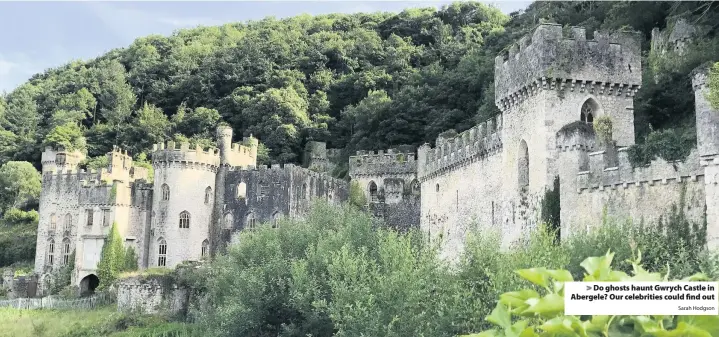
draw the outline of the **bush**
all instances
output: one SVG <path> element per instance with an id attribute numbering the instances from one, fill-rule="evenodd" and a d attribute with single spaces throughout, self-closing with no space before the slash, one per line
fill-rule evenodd
<path id="1" fill-rule="evenodd" d="M 671 129 L 655 131 L 649 133 L 643 143 L 633 145 L 628 148 L 628 158 L 634 167 L 649 165 L 651 161 L 658 157 L 662 158 L 667 161 L 674 161 L 683 160 L 688 156 L 692 149 L 696 147 L 696 130 L 689 128 L 681 128 L 679 129 Z"/>
<path id="2" fill-rule="evenodd" d="M 125 249 L 123 245 L 122 239 L 117 228 L 117 224 L 113 223 L 108 236 L 104 243 L 101 252 L 101 257 L 97 269 L 98 277 L 101 281 L 101 282 L 98 288 L 100 290 L 107 289 L 107 287 L 114 283 L 118 276 L 125 269 Z"/>
<path id="3" fill-rule="evenodd" d="M 276 230 L 264 225 L 254 232 L 240 234 L 239 243 L 230 247 L 228 255 L 219 257 L 210 269 L 208 288 L 209 309 L 203 319 L 206 328 L 216 336 L 266 336 L 287 335 L 302 336 L 385 335 L 401 335 L 452 336 L 467 330 L 465 321 L 484 305 L 478 300 L 471 299 L 461 280 L 452 274 L 437 257 L 436 252 L 415 232 L 400 234 L 384 228 L 375 228 L 372 217 L 351 207 L 338 208 L 318 204 L 305 221 L 291 220 Z"/>

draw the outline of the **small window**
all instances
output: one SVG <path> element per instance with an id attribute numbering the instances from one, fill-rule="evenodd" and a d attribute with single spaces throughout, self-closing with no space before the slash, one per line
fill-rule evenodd
<path id="1" fill-rule="evenodd" d="M 260 197 L 264 197 L 268 195 L 269 193 L 269 186 L 266 184 L 262 182 L 260 184 Z"/>
<path id="2" fill-rule="evenodd" d="M 106 227 L 107 226 L 109 226 L 110 222 L 110 210 L 108 209 L 103 209 L 102 212 L 102 225 Z"/>
<path id="3" fill-rule="evenodd" d="M 62 253 L 63 259 L 62 264 L 64 265 L 68 265 L 70 261 L 69 262 L 70 252 L 70 240 L 66 237 L 63 241 Z"/>
<path id="4" fill-rule="evenodd" d="M 210 204 L 211 199 L 212 195 L 212 188 L 208 186 L 205 190 L 205 197 L 204 202 L 206 205 Z"/>
<path id="5" fill-rule="evenodd" d="M 440 189 L 439 184 L 436 184 L 436 192 L 439 192 Z"/>
<path id="6" fill-rule="evenodd" d="M 246 183 L 242 182 L 237 185 L 237 197 L 238 199 L 242 199 L 246 198 Z"/>
<path id="7" fill-rule="evenodd" d="M 70 231 L 72 227 L 72 217 L 69 213 L 65 215 L 64 225 L 64 231 Z"/>
<path id="8" fill-rule="evenodd" d="M 208 256 L 209 250 L 209 242 L 206 238 L 202 243 L 201 252 L 201 257 L 204 258 Z"/>
<path id="9" fill-rule="evenodd" d="M 307 199 L 308 193 L 308 187 L 306 183 L 305 182 L 302 186 L 302 199 Z"/>
<path id="10" fill-rule="evenodd" d="M 164 201 L 168 201 L 170 196 L 170 190 L 168 185 L 167 184 L 163 184 L 161 188 L 162 192 L 162 200 Z"/>
<path id="11" fill-rule="evenodd" d="M 419 183 L 418 180 L 414 179 L 411 183 L 411 193 L 414 195 L 420 195 L 421 193 L 421 188 Z"/>
<path id="12" fill-rule="evenodd" d="M 376 183 L 373 181 L 371 181 L 369 185 L 369 188 L 370 202 L 377 202 L 378 200 L 378 195 L 377 197 L 378 192 L 377 191 L 378 189 Z"/>
<path id="13" fill-rule="evenodd" d="M 278 212 L 275 212 L 272 216 L 272 228 L 279 228 L 279 220 L 281 216 L 282 215 Z"/>
<path id="14" fill-rule="evenodd" d="M 57 218 L 55 214 L 53 213 L 52 212 L 50 219 L 50 225 L 49 230 L 51 231 L 55 231 L 57 226 Z"/>
<path id="15" fill-rule="evenodd" d="M 55 244 L 54 240 L 50 240 L 48 243 L 47 254 L 47 261 L 48 265 L 53 265 L 54 263 L 54 256 Z"/>
<path id="16" fill-rule="evenodd" d="M 249 230 L 254 230 L 256 227 L 256 220 L 253 213 L 249 213 L 247 216 L 246 227 Z"/>
<path id="17" fill-rule="evenodd" d="M 158 248 L 158 267 L 162 267 L 166 266 L 167 258 L 167 244 L 165 240 L 160 238 Z"/>
<path id="18" fill-rule="evenodd" d="M 229 212 L 224 215 L 224 228 L 227 229 L 232 229 L 233 227 L 233 217 L 232 213 L 229 213 Z"/>
<path id="19" fill-rule="evenodd" d="M 87 220 L 86 225 L 88 226 L 92 226 L 94 221 L 93 216 L 94 218 L 94 211 L 91 209 L 87 209 L 86 212 L 86 216 Z"/>
<path id="20" fill-rule="evenodd" d="M 190 213 L 186 211 L 184 211 L 180 213 L 179 226 L 181 228 L 189 228 L 190 226 Z"/>

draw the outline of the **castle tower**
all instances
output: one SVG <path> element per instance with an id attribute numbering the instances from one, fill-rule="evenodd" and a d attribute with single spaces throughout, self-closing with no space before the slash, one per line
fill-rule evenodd
<path id="1" fill-rule="evenodd" d="M 216 186 L 215 176 L 223 157 L 216 149 L 190 148 L 188 143 L 176 144 L 170 140 L 166 145 L 157 143 L 152 154 L 154 172 L 153 205 L 149 259 L 149 267 L 173 267 L 183 261 L 196 261 L 208 254 L 212 213 L 214 208 L 214 190 Z M 221 138 L 220 145 L 224 145 Z"/>
<path id="2" fill-rule="evenodd" d="M 585 28 L 573 27 L 567 36 L 560 24 L 540 24 L 532 35 L 525 36 L 506 53 L 495 58 L 495 100 L 503 115 L 502 142 L 509 160 L 528 169 L 511 169 L 517 174 L 516 181 L 527 186 L 529 192 L 538 192 L 551 185 L 558 172 L 556 161 L 557 151 L 556 134 L 564 126 L 577 121 L 592 124 L 595 118 L 606 115 L 611 117 L 613 125 L 613 140 L 620 146 L 629 146 L 634 144 L 633 98 L 641 83 L 641 60 L 640 43 L 637 35 L 633 33 L 614 33 L 594 32 L 594 40 L 587 40 Z M 521 176 L 526 172 L 527 177 Z"/>
<path id="3" fill-rule="evenodd" d="M 697 145 L 701 164 L 704 169 L 705 185 L 707 227 L 707 240 L 709 248 L 715 248 L 719 247 L 719 109 L 713 108 L 707 98 L 709 90 L 707 84 L 709 71 L 707 63 L 694 70 L 692 74 L 692 81 L 695 94 L 695 106 L 697 137 Z"/>
<path id="4" fill-rule="evenodd" d="M 230 158 L 232 146 L 232 138 L 233 132 L 232 128 L 226 125 L 221 125 L 217 127 L 217 141 L 220 153 L 220 164 L 217 170 L 215 181 L 215 193 L 210 230 L 210 254 L 213 259 L 221 246 L 222 238 L 222 230 L 224 227 L 223 205 L 225 204 L 225 188 L 227 173 L 230 166 Z"/>

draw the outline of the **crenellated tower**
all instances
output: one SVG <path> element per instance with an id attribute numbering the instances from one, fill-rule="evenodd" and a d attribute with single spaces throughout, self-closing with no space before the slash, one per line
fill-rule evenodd
<path id="1" fill-rule="evenodd" d="M 707 240 L 710 248 L 719 248 L 719 109 L 711 105 L 707 98 L 709 91 L 708 84 L 709 64 L 705 64 L 692 71 L 692 82 L 695 95 L 695 105 L 698 153 L 700 163 L 704 170 L 707 226 Z"/>

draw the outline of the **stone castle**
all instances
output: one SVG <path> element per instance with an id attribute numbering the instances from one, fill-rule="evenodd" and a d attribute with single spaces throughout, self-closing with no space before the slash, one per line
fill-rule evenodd
<path id="1" fill-rule="evenodd" d="M 634 33 L 596 33 L 589 41 L 583 28 L 573 28 L 567 33 L 557 24 L 542 24 L 495 60 L 495 100 L 502 114 L 465 132 L 439 135 L 433 147 L 426 143 L 416 150 L 408 147 L 376 152 L 360 151 L 349 159 L 349 176 L 363 188 L 371 211 L 390 225 L 402 227 L 418 226 L 431 238 L 442 240 L 443 256 L 452 259 L 462 250 L 467 232 L 475 228 L 490 228 L 501 231 L 504 245 L 514 243 L 540 222 L 541 204 L 546 191 L 559 187 L 562 238 L 601 222 L 603 216 L 653 223 L 674 205 L 681 205 L 690 220 L 707 222 L 709 246 L 719 246 L 719 111 L 713 110 L 706 99 L 706 69 L 700 68 L 692 74 L 695 93 L 698 146 L 684 162 L 667 162 L 658 158 L 646 167 L 631 167 L 626 148 L 635 142 L 633 106 L 634 96 L 642 82 L 640 42 Z M 148 181 L 148 170 L 133 165 L 131 157 L 117 149 L 108 154 L 110 165 L 98 172 L 77 171 L 83 155 L 49 148 L 42 154 L 43 178 L 35 271 L 41 275 L 69 261 L 71 251 L 76 251 L 74 282 L 87 290 L 97 285 L 96 267 L 104 240 L 112 223 L 116 223 L 125 243 L 136 250 L 140 268 L 175 266 L 182 261 L 203 259 L 230 240 L 232 232 L 252 229 L 260 222 L 276 223 L 278 217 L 301 217 L 315 198 L 337 204 L 348 200 L 349 183 L 330 176 L 340 152 L 326 147 L 325 143 L 309 142 L 304 160 L 306 168 L 292 165 L 256 167 L 257 139 L 245 138 L 242 144 L 232 144 L 232 130 L 226 126 L 217 129 L 218 149 L 204 150 L 170 142 L 156 146 L 152 154 L 153 182 Z M 612 142 L 599 142 L 593 127 L 594 118 L 609 116 L 612 122 Z"/>

